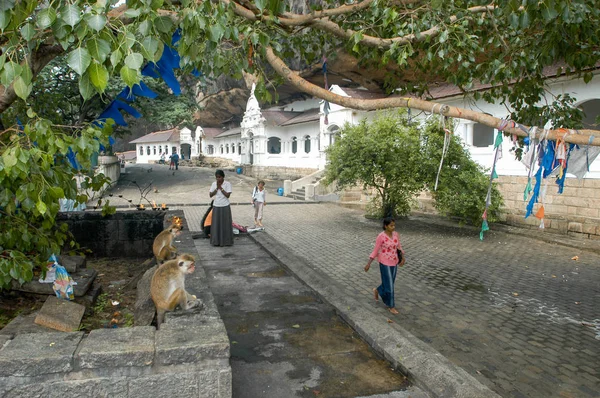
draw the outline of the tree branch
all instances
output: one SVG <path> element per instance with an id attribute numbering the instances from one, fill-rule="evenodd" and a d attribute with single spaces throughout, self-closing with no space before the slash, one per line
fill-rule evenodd
<path id="1" fill-rule="evenodd" d="M 345 29 L 335 22 L 332 21 L 327 17 L 355 12 L 356 6 L 360 10 L 368 7 L 373 0 L 366 0 L 355 5 L 342 6 L 334 9 L 316 11 L 307 15 L 284 13 L 283 16 L 276 20 L 275 17 L 268 15 L 257 15 L 251 10 L 233 1 L 234 11 L 235 14 L 251 21 L 267 21 L 287 27 L 304 26 L 310 26 L 330 33 L 338 37 L 345 39 L 349 39 L 358 32 L 351 29 Z M 360 43 L 370 47 L 383 48 L 389 48 L 395 43 L 401 45 L 410 43 L 423 42 L 428 38 L 437 35 L 441 30 L 440 26 L 435 26 L 417 34 L 412 34 L 391 38 L 381 38 L 364 34 Z M 487 12 L 497 8 L 491 4 L 490 6 L 479 6 L 468 8 L 467 11 L 474 14 Z M 395 1 L 394 4 L 402 4 L 417 3 L 418 0 Z M 448 21 L 453 24 L 459 18 L 455 16 L 451 16 Z M 231 0 L 223 0 L 225 4 L 230 4 Z"/>
<path id="2" fill-rule="evenodd" d="M 33 76 L 32 80 L 35 80 L 35 78 L 44 67 L 53 59 L 64 52 L 64 49 L 59 45 L 42 45 L 30 55 L 29 59 L 21 62 L 21 65 L 26 68 L 30 67 Z M 7 110 L 17 98 L 13 85 L 7 87 L 0 84 L 0 114 Z"/>
<path id="3" fill-rule="evenodd" d="M 333 16 L 356 13 L 368 8 L 376 0 L 365 0 L 355 4 L 345 5 L 336 8 L 314 11 L 309 14 L 303 15 L 286 12 L 282 14 L 283 17 L 292 21 L 291 23 L 298 25 L 307 25 L 314 20 Z M 418 3 L 422 2 L 422 0 L 394 0 L 390 2 L 389 7 L 394 5 L 399 6 Z"/>
<path id="4" fill-rule="evenodd" d="M 395 108 L 409 108 L 439 114 L 445 116 L 469 120 L 512 134 L 522 137 L 528 137 L 529 126 L 514 127 L 510 126 L 504 126 L 505 122 L 501 119 L 479 112 L 447 105 L 440 103 L 408 97 L 390 97 L 382 99 L 362 99 L 340 96 L 315 85 L 300 77 L 297 73 L 293 71 L 276 55 L 271 47 L 266 47 L 265 51 L 267 60 L 276 72 L 293 86 L 306 93 L 325 100 L 348 108 L 368 111 Z M 564 129 L 547 130 L 544 137 L 551 140 L 562 139 L 566 142 L 581 145 L 587 145 L 600 146 L 600 131 L 592 130 L 579 130 L 577 134 L 573 134 L 569 131 Z"/>

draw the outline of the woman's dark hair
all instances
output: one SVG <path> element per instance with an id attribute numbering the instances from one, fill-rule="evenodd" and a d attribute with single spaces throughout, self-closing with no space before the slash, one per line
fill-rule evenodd
<path id="1" fill-rule="evenodd" d="M 383 219 L 383 229 L 385 230 L 386 227 L 393 222 L 395 222 L 395 219 L 392 217 L 387 217 Z"/>
<path id="2" fill-rule="evenodd" d="M 218 176 L 225 177 L 225 175 L 223 171 L 223 170 L 218 169 L 217 171 L 216 169 L 215 176 Z"/>

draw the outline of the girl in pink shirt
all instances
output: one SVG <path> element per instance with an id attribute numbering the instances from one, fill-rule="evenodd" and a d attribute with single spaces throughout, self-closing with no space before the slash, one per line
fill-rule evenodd
<path id="1" fill-rule="evenodd" d="M 399 236 L 395 229 L 395 219 L 388 217 L 383 220 L 383 227 L 384 231 L 377 236 L 375 247 L 369 257 L 369 260 L 364 269 L 366 273 L 370 269 L 371 262 L 376 258 L 378 258 L 380 269 L 382 284 L 373 290 L 374 296 L 377 302 L 380 295 L 384 303 L 392 314 L 399 314 L 395 308 L 394 297 L 394 284 L 398 266 L 404 265 L 405 259 L 404 252 L 401 246 Z M 400 261 L 396 250 L 400 250 L 402 254 L 402 258 Z"/>

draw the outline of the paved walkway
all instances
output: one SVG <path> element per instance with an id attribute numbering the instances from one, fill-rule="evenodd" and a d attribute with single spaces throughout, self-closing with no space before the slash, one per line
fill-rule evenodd
<path id="1" fill-rule="evenodd" d="M 334 308 L 318 298 L 313 290 L 299 281 L 247 235 L 239 235 L 233 247 L 211 247 L 207 238 L 194 240 L 198 255 L 198 260 L 206 274 L 206 278 L 231 342 L 231 357 L 233 397 L 247 398 L 252 397 L 268 398 L 299 397 L 354 397 L 381 394 L 396 398 L 427 398 L 424 393 L 408 383 L 404 376 L 390 369 L 389 363 L 376 354 L 370 346 L 334 312 Z"/>
<path id="2" fill-rule="evenodd" d="M 399 270 L 396 285 L 396 301 L 400 314 L 394 317 L 392 326 L 407 331 L 432 347 L 492 390 L 505 397 L 600 397 L 600 252 L 551 243 L 512 233 L 490 231 L 482 243 L 478 238 L 478 231 L 468 228 L 459 228 L 427 218 L 414 217 L 396 222 L 407 257 L 407 265 Z M 390 313 L 372 301 L 371 289 L 379 283 L 377 267 L 366 273 L 362 270 L 381 227 L 379 223 L 365 219 L 361 212 L 329 204 L 300 204 L 270 195 L 270 204 L 265 207 L 265 237 L 301 259 L 313 270 L 343 289 L 341 293 L 366 304 L 374 320 L 388 318 Z M 177 195 L 169 201 L 183 206 L 190 227 L 199 229 L 200 220 L 206 208 L 208 185 L 212 180 L 212 169 L 182 170 L 197 177 L 199 187 L 189 191 L 173 188 Z M 234 220 L 244 226 L 252 223 L 252 207 L 247 203 L 254 182 L 246 177 L 228 174 L 226 178 L 234 184 L 233 201 L 241 204 L 232 206 Z M 530 231 L 531 236 L 545 236 L 542 232 Z M 138 179 L 152 173 L 139 173 Z M 236 194 L 244 190 L 242 198 Z"/>

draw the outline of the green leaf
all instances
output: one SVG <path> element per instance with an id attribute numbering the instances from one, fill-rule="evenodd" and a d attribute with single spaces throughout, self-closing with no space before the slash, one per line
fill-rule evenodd
<path id="1" fill-rule="evenodd" d="M 7 86 L 11 84 L 15 78 L 21 74 L 23 68 L 18 64 L 14 62 L 10 61 L 11 62 L 6 63 L 0 74 L 0 81 L 3 85 Z"/>
<path id="2" fill-rule="evenodd" d="M 32 24 L 28 23 L 26 24 L 25 24 L 21 27 L 20 32 L 25 41 L 29 42 L 33 37 L 35 33 L 35 30 Z"/>
<path id="3" fill-rule="evenodd" d="M 448 38 L 448 32 L 449 31 L 445 30 L 440 33 L 439 40 L 440 43 L 444 43 Z"/>
<path id="4" fill-rule="evenodd" d="M 223 37 L 224 31 L 224 30 L 222 26 L 218 24 L 214 24 L 209 27 L 210 37 L 211 41 L 215 42 L 215 43 L 219 42 L 222 37 Z"/>
<path id="5" fill-rule="evenodd" d="M 49 188 L 48 191 L 51 197 L 56 200 L 59 199 L 63 198 L 65 197 L 63 189 L 60 187 L 55 186 Z"/>
<path id="6" fill-rule="evenodd" d="M 130 87 L 131 87 L 136 84 L 139 83 L 139 76 L 137 70 L 130 68 L 127 66 L 123 66 L 120 71 L 120 74 L 123 81 Z"/>
<path id="7" fill-rule="evenodd" d="M 138 27 L 138 31 L 142 36 L 146 36 L 148 35 L 150 31 L 151 25 L 149 20 L 145 20 L 141 22 Z"/>
<path id="8" fill-rule="evenodd" d="M 53 33 L 56 38 L 60 40 L 64 39 L 70 32 L 72 28 L 66 24 L 61 20 L 57 20 L 52 26 Z"/>
<path id="9" fill-rule="evenodd" d="M 69 26 L 74 27 L 81 19 L 81 12 L 79 8 L 75 5 L 67 5 L 61 9 L 60 14 L 61 19 Z"/>
<path id="10" fill-rule="evenodd" d="M 11 267 L 9 271 L 9 275 L 14 279 L 18 280 L 20 276 L 20 274 L 18 271 L 17 267 L 13 266 L 14 267 Z"/>
<path id="11" fill-rule="evenodd" d="M 9 11 L 15 7 L 15 0 L 2 0 L 4 1 L 0 1 L 0 11 Z"/>
<path id="12" fill-rule="evenodd" d="M 543 3 L 541 6 L 541 14 L 544 19 L 548 22 L 554 19 L 558 16 L 558 12 L 555 10 L 553 2 L 547 2 L 548 6 L 545 6 Z"/>
<path id="13" fill-rule="evenodd" d="M 151 3 L 151 9 L 153 10 L 157 10 L 164 5 L 164 0 L 152 0 Z"/>
<path id="14" fill-rule="evenodd" d="M 40 199 L 36 204 L 36 207 L 40 214 L 44 215 L 47 211 L 47 207 L 45 203 Z"/>
<path id="15" fill-rule="evenodd" d="M 164 33 L 169 33 L 173 27 L 173 23 L 169 16 L 161 16 L 154 19 L 153 24 L 157 29 L 159 32 Z"/>
<path id="16" fill-rule="evenodd" d="M 125 59 L 125 64 L 130 68 L 135 70 L 139 70 L 141 67 L 143 63 L 144 59 L 141 53 L 130 53 Z"/>
<path id="17" fill-rule="evenodd" d="M 103 15 L 99 15 L 95 14 L 97 15 L 89 15 L 86 17 L 86 21 L 89 27 L 97 32 L 101 31 L 104 27 L 105 26 L 107 21 L 105 16 Z"/>
<path id="18" fill-rule="evenodd" d="M 90 66 L 88 71 L 91 83 L 101 92 L 103 92 L 107 86 L 108 82 L 109 74 L 106 68 L 101 64 L 94 62 Z"/>
<path id="19" fill-rule="evenodd" d="M 523 30 L 524 29 L 528 28 L 530 24 L 529 17 L 529 13 L 526 11 L 525 11 L 521 14 L 520 19 L 520 26 Z"/>
<path id="20" fill-rule="evenodd" d="M 17 162 L 17 157 L 15 156 L 14 147 L 13 150 L 4 152 L 2 156 L 3 161 L 6 169 L 9 169 L 15 166 Z"/>
<path id="21" fill-rule="evenodd" d="M 136 44 L 136 38 L 134 34 L 130 32 L 127 32 L 123 37 L 123 44 L 126 49 L 130 49 L 132 46 Z"/>
<path id="22" fill-rule="evenodd" d="M 110 53 L 110 44 L 103 39 L 97 38 L 93 38 L 88 41 L 86 46 L 92 58 L 93 58 L 102 64 L 104 62 Z"/>
<path id="23" fill-rule="evenodd" d="M 123 55 L 121 51 L 117 49 L 111 53 L 110 60 L 113 67 L 115 67 L 119 64 L 122 59 Z"/>
<path id="24" fill-rule="evenodd" d="M 157 60 L 156 55 L 158 48 L 159 43 L 158 40 L 153 37 L 149 36 L 142 40 L 142 46 L 141 50 L 144 55 L 144 57 L 150 60 Z"/>
<path id="25" fill-rule="evenodd" d="M 96 92 L 91 82 L 88 74 L 86 73 L 80 78 L 79 83 L 79 91 L 85 101 L 91 98 Z"/>
<path id="26" fill-rule="evenodd" d="M 53 8 L 49 7 L 42 10 L 37 14 L 36 21 L 36 26 L 41 29 L 45 29 L 49 27 L 53 24 L 57 17 L 56 12 Z"/>
<path id="27" fill-rule="evenodd" d="M 268 0 L 255 0 L 255 4 L 257 8 L 261 11 L 266 7 L 267 3 Z"/>
<path id="28" fill-rule="evenodd" d="M 9 24 L 11 20 L 10 18 L 11 14 L 11 12 L 9 11 L 0 11 L 0 30 L 4 31 L 4 30 Z"/>
<path id="29" fill-rule="evenodd" d="M 67 63 L 74 71 L 80 75 L 84 74 L 91 62 L 91 57 L 87 49 L 82 47 L 79 47 L 71 52 L 67 57 Z"/>
<path id="30" fill-rule="evenodd" d="M 138 17 L 141 13 L 141 9 L 127 9 L 127 11 L 123 14 L 127 17 L 130 18 L 134 18 Z"/>
<path id="31" fill-rule="evenodd" d="M 441 9 L 443 4 L 443 0 L 432 0 L 431 3 L 431 8 L 434 10 L 439 10 Z"/>
<path id="32" fill-rule="evenodd" d="M 24 100 L 26 100 L 29 95 L 31 92 L 33 85 L 31 84 L 27 84 L 23 78 L 22 76 L 18 76 L 15 80 L 13 85 L 15 92 L 16 95 L 20 98 Z"/>

